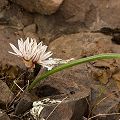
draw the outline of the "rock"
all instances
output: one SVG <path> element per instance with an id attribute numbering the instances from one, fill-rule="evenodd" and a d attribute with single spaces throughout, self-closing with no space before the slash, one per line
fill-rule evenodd
<path id="1" fill-rule="evenodd" d="M 36 24 L 32 24 L 28 26 L 26 26 L 23 30 L 23 32 L 25 36 L 25 38 L 29 37 L 30 38 L 36 39 L 38 43 L 39 41 L 39 35 L 35 32 L 37 32 L 37 29 Z"/>
<path id="2" fill-rule="evenodd" d="M 57 13 L 58 14 L 56 14 L 49 16 L 38 15 L 38 14 L 34 16 L 35 20 L 34 18 L 34 22 L 37 26 L 37 30 L 38 28 L 37 34 L 38 34 L 41 41 L 44 41 L 45 44 L 49 44 L 50 42 L 63 35 L 65 35 L 77 33 L 83 31 L 81 32 L 85 31 L 89 31 L 81 24 L 79 23 L 75 23 L 71 24 L 73 23 L 70 24 L 65 22 L 63 17 Z"/>
<path id="3" fill-rule="evenodd" d="M 9 43 L 11 43 L 17 46 L 17 40 L 22 37 L 16 34 L 17 30 L 12 28 L 2 27 L 1 25 L 0 30 L 1 28 L 0 35 L 0 39 L 1 37 L 0 43 L 2 46 L 0 48 L 0 54 L 1 52 L 0 59 L 1 64 L 0 62 L 0 64 L 3 66 L 7 64 L 9 65 L 18 66 L 22 68 L 25 68 L 24 64 L 21 59 L 18 58 L 18 57 L 8 53 L 8 51 L 12 51 L 11 47 L 10 47 Z"/>
<path id="4" fill-rule="evenodd" d="M 6 113 L 1 111 L 0 109 L 0 120 L 10 120 L 10 119 Z"/>
<path id="5" fill-rule="evenodd" d="M 120 45 L 116 44 L 113 44 L 112 47 L 112 51 L 115 53 L 120 53 Z"/>
<path id="6" fill-rule="evenodd" d="M 119 69 L 119 65 L 117 61 L 115 60 L 101 60 L 97 61 L 91 62 L 92 63 L 87 66 L 89 66 L 91 70 L 91 74 L 94 79 L 100 82 L 100 83 L 105 85 L 106 84 L 107 84 L 115 72 L 116 73 Z"/>
<path id="7" fill-rule="evenodd" d="M 106 86 L 100 85 L 94 85 L 91 87 L 92 93 L 91 99 L 92 105 L 94 108 L 92 112 L 93 116 L 96 115 L 101 114 L 105 114 L 118 113 L 119 111 L 119 102 L 120 98 L 119 93 L 117 87 L 116 89 L 115 81 L 110 81 L 108 85 L 108 82 Z M 103 117 L 103 116 L 96 117 L 99 119 L 102 120 L 119 120 L 120 116 L 118 115 L 107 115 Z M 98 95 L 99 93 L 99 97 Z"/>
<path id="8" fill-rule="evenodd" d="M 25 38 L 29 37 L 30 38 L 36 39 L 37 41 L 38 42 L 39 42 L 39 38 L 38 34 L 30 32 L 26 32 L 28 33 L 25 33 Z"/>
<path id="9" fill-rule="evenodd" d="M 119 63 L 117 60 L 98 60 L 100 61 L 96 61 L 85 64 L 79 65 L 73 67 L 54 74 L 49 77 L 49 80 L 44 81 L 43 84 L 49 84 L 50 80 L 52 82 L 51 86 L 55 88 L 59 88 L 61 83 L 64 89 L 60 92 L 62 93 L 65 89 L 71 88 L 69 87 L 73 85 L 73 86 L 81 84 L 86 86 L 87 87 L 92 89 L 92 96 L 91 104 L 93 105 L 97 105 L 95 104 L 100 102 L 99 101 L 103 99 L 110 94 L 114 94 L 113 91 L 118 91 L 118 89 L 116 86 L 116 81 L 111 77 L 120 70 L 118 69 L 120 68 Z M 64 59 L 73 58 L 77 59 L 83 57 L 89 56 L 102 53 L 109 53 L 113 51 L 113 44 L 111 41 L 111 37 L 98 33 L 91 33 L 88 32 L 84 33 L 80 33 L 68 35 L 64 35 L 64 36 L 58 38 L 49 44 L 49 49 L 54 53 L 54 57 L 56 57 Z M 97 107 L 94 112 L 93 110 L 93 115 L 96 115 L 100 113 L 105 113 L 109 113 L 113 111 L 115 112 L 119 112 L 119 109 L 115 109 L 115 106 L 119 106 L 118 98 L 114 96 L 112 100 L 112 97 L 98 105 Z M 107 117 L 106 115 L 105 119 L 109 118 L 109 116 Z M 120 77 L 114 77 L 117 79 Z M 57 83 L 58 87 L 57 85 L 53 83 Z M 71 82 L 74 81 L 74 84 Z M 104 108 L 104 112 L 103 111 Z"/>
<path id="10" fill-rule="evenodd" d="M 110 39 L 112 38 L 110 37 L 102 34 L 96 33 L 98 34 L 92 33 L 80 33 L 76 34 L 66 35 L 59 38 L 50 43 L 49 48 L 49 50 L 53 52 L 53 56 L 56 58 L 68 59 L 73 58 L 77 59 L 80 58 L 87 56 L 89 56 L 102 53 L 107 53 L 111 52 L 112 44 Z M 90 72 L 92 69 L 93 71 L 92 67 L 93 66 L 89 67 L 91 65 L 87 64 L 81 64 L 83 65 L 78 65 L 60 72 L 57 73 L 51 76 L 53 77 L 49 79 L 54 82 L 56 78 L 60 78 L 62 79 L 65 78 L 64 82 L 68 83 L 71 81 L 73 81 L 77 83 L 78 84 L 82 84 L 86 86 L 90 87 L 90 84 L 94 82 L 93 81 L 94 78 Z M 56 81 L 60 84 L 62 84 L 62 81 L 60 80 L 61 81 Z M 97 72 L 96 70 L 96 72 L 94 71 L 96 74 Z M 113 73 L 112 69 L 111 72 Z M 114 65 L 114 62 L 113 63 Z"/>
<path id="11" fill-rule="evenodd" d="M 53 40 L 55 35 L 56 35 L 54 31 L 56 30 L 55 27 L 55 18 L 51 16 L 47 16 L 37 15 L 35 16 L 35 20 L 34 20 L 36 25 L 37 25 L 38 30 L 37 34 L 39 35 L 40 40 L 44 42 L 46 44 L 48 44 L 52 38 Z"/>
<path id="12" fill-rule="evenodd" d="M 7 83 L 4 83 L 1 79 L 0 82 L 0 103 L 3 104 L 8 104 L 13 98 L 13 94 L 10 90 L 6 84 Z"/>
<path id="13" fill-rule="evenodd" d="M 5 7 L 8 5 L 8 0 L 0 0 L 0 11 Z"/>
<path id="14" fill-rule="evenodd" d="M 98 33 L 88 33 L 90 32 L 86 33 L 82 32 L 80 33 L 68 35 L 65 35 L 56 39 L 52 42 L 50 43 L 49 48 L 54 54 L 54 57 L 58 57 L 63 59 L 76 58 L 80 58 L 86 56 L 88 56 L 101 53 L 107 53 L 111 52 L 112 47 L 111 38 L 112 37 L 108 36 Z"/>
<path id="15" fill-rule="evenodd" d="M 23 30 L 24 34 L 28 33 L 26 32 L 36 33 L 37 30 L 36 25 L 37 24 L 33 24 L 26 26 Z"/>
<path id="16" fill-rule="evenodd" d="M 74 79 L 73 78 L 69 73 L 70 77 L 68 77 L 68 75 L 66 71 L 63 72 L 66 72 L 67 75 L 63 77 L 64 74 L 63 74 L 60 72 L 54 75 L 50 76 L 49 77 L 49 78 L 42 83 L 42 81 L 40 87 L 35 88 L 35 90 L 34 90 L 36 95 L 39 97 L 44 97 L 56 95 L 63 94 L 63 93 L 66 94 L 71 94 L 75 90 L 79 89 L 78 84 L 75 82 L 78 80 Z M 59 76 L 61 77 L 58 77 Z"/>
<path id="17" fill-rule="evenodd" d="M 51 98 L 50 96 L 45 99 L 39 100 L 42 102 L 43 100 L 43 102 L 48 100 L 48 104 L 47 102 L 45 102 L 45 105 L 43 107 L 43 111 L 42 109 L 41 113 L 42 114 L 38 113 L 40 115 L 39 118 L 43 118 L 45 119 L 49 116 L 49 120 L 58 120 L 58 117 L 61 120 L 69 120 L 73 119 L 74 120 L 80 120 L 80 119 L 82 120 L 83 117 L 86 113 L 86 111 L 88 108 L 86 99 L 89 99 L 89 95 L 90 93 L 89 89 L 83 88 L 85 87 L 81 85 L 82 86 L 79 86 L 77 90 L 75 87 L 75 91 L 74 89 L 73 93 L 65 95 L 64 94 L 62 95 L 52 96 Z M 56 103 L 50 104 L 53 102 L 49 103 L 53 100 L 57 102 L 58 101 L 62 101 L 62 103 Z M 57 107 L 53 112 L 53 110 L 57 105 Z M 50 116 L 48 115 L 52 112 L 52 114 Z M 50 99 L 50 100 L 49 102 L 49 97 Z M 64 99 L 66 100 L 63 100 Z"/>
<path id="18" fill-rule="evenodd" d="M 1 25 L 3 21 L 5 23 L 3 24 L 13 27 L 15 29 L 21 30 L 25 27 L 23 26 L 27 26 L 31 24 L 32 24 L 33 20 L 33 18 L 31 14 L 21 9 L 18 5 L 12 4 L 6 9 L 2 10 L 2 12 L 0 12 L 0 17 Z"/>
<path id="19" fill-rule="evenodd" d="M 120 22 L 120 17 L 118 16 L 119 12 L 118 11 L 120 10 L 119 5 L 120 5 L 120 1 L 119 0 L 115 0 L 114 3 L 112 0 L 108 1 L 107 0 L 105 1 L 104 2 L 99 0 L 100 1 L 96 1 L 94 0 L 93 3 L 97 9 L 96 21 L 94 22 L 92 27 L 91 28 L 97 29 L 107 26 L 105 27 L 118 28 L 120 27 L 118 23 Z"/>
<path id="20" fill-rule="evenodd" d="M 60 8 L 60 14 L 64 17 L 66 22 L 73 23 L 77 22 L 85 24 L 85 26 L 89 27 L 90 29 L 95 30 L 99 29 L 103 27 L 109 27 L 116 28 L 120 27 L 119 23 L 120 21 L 119 13 L 120 9 L 119 4 L 120 6 L 120 2 L 119 0 L 111 1 L 113 0 L 107 1 L 108 0 L 103 1 L 99 0 L 98 1 L 94 0 L 86 1 L 88 0 L 81 1 L 83 0 L 75 0 L 77 1 L 71 0 L 65 0 Z"/>
<path id="21" fill-rule="evenodd" d="M 24 114 L 24 113 L 32 108 L 33 99 L 31 99 L 31 95 L 33 97 L 35 96 L 33 96 L 29 93 L 28 92 L 24 92 L 21 96 L 21 99 L 17 105 L 15 109 L 15 115 L 19 115 Z M 24 109 L 23 107 L 24 105 Z"/>
<path id="22" fill-rule="evenodd" d="M 93 9 L 95 10 L 93 7 L 92 9 L 92 5 L 90 9 L 91 1 L 88 2 L 87 0 L 81 1 L 83 0 L 75 0 L 77 1 L 71 0 L 65 0 L 61 6 L 60 9 L 61 14 L 63 15 L 67 22 L 72 22 L 70 23 L 80 21 L 81 22 L 85 22 L 86 14 L 88 11 L 93 12 Z"/>
<path id="23" fill-rule="evenodd" d="M 7 85 L 11 85 L 10 86 L 12 85 L 9 83 L 13 83 L 13 79 L 17 79 L 16 78 L 20 72 L 20 70 L 18 66 L 6 65 L 8 64 L 4 65 L 0 65 L 0 75 L 3 79 L 4 80 L 6 81 Z"/>
<path id="24" fill-rule="evenodd" d="M 11 1 L 20 5 L 25 9 L 28 11 L 33 12 L 37 12 L 41 14 L 49 15 L 55 13 L 58 9 L 61 4 L 62 4 L 63 0 L 44 0 L 38 1 L 34 0 L 36 1 L 32 0 L 28 0 L 30 1 L 24 0 L 25 1 L 17 0 L 11 0 Z"/>
<path id="25" fill-rule="evenodd" d="M 33 94 L 34 91 L 33 90 L 31 95 L 31 93 L 27 94 L 25 92 L 21 98 L 21 99 L 16 108 L 16 110 L 15 114 L 20 116 L 21 115 L 31 108 L 31 103 L 37 101 L 44 101 L 46 98 L 46 100 L 50 98 L 52 100 L 56 101 L 56 100 L 60 101 L 64 99 L 65 99 L 55 110 L 52 115 L 48 118 L 51 120 L 57 120 L 58 117 L 58 115 L 61 120 L 67 119 L 65 120 L 70 120 L 72 118 L 78 120 L 76 119 L 81 119 L 86 112 L 86 111 L 88 108 L 87 102 L 86 99 L 89 99 L 90 91 L 90 90 L 81 85 L 78 87 L 77 85 L 76 87 L 72 86 L 71 91 L 67 90 L 70 92 L 68 94 L 64 93 L 57 95 L 48 96 L 40 98 L 35 93 Z M 43 110 L 40 115 L 40 118 L 45 118 L 50 114 L 57 104 L 47 104 L 47 102 L 44 103 L 47 105 L 45 105 Z M 62 87 L 59 87 L 58 90 L 61 90 Z M 24 109 L 20 106 L 23 106 L 24 104 Z M 35 90 L 38 90 L 39 86 L 38 88 Z M 52 86 L 52 83 L 51 84 Z"/>
<path id="26" fill-rule="evenodd" d="M 112 76 L 115 81 L 117 85 L 119 90 L 120 90 L 120 71 L 119 71 Z"/>

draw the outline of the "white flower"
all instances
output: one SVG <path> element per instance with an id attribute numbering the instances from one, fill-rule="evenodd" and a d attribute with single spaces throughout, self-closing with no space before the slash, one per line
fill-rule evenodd
<path id="1" fill-rule="evenodd" d="M 48 46 L 44 45 L 43 46 L 41 41 L 38 45 L 36 41 L 37 40 L 30 38 L 32 39 L 28 38 L 27 38 L 24 42 L 22 38 L 18 40 L 18 48 L 17 48 L 12 44 L 10 42 L 10 45 L 12 48 L 14 52 L 7 51 L 10 53 L 22 58 L 26 66 L 26 67 L 30 68 L 34 68 L 36 63 L 40 64 L 42 67 L 46 67 L 49 71 L 50 70 L 57 65 L 60 64 L 66 63 L 73 59 L 68 60 L 64 60 L 55 58 L 56 59 L 50 58 L 52 56 L 52 52 L 51 51 L 47 52 L 46 51 Z"/>

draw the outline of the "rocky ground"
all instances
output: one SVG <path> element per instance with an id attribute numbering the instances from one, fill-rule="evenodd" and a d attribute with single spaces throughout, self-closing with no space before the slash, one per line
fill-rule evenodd
<path id="1" fill-rule="evenodd" d="M 19 58 L 8 53 L 9 49 L 11 51 L 9 44 L 10 43 L 17 45 L 17 39 L 22 38 L 30 37 L 31 38 L 36 38 L 38 42 L 43 41 L 55 55 L 52 56 L 64 59 L 74 58 L 76 59 L 93 55 L 103 53 L 120 53 L 120 18 L 119 14 L 120 8 L 120 1 L 118 0 L 73 0 L 28 0 L 0 0 L 0 120 L 33 120 L 33 117 L 29 114 L 25 114 L 32 108 L 31 103 L 36 100 L 42 99 L 49 96 L 59 96 L 62 94 L 69 95 L 76 94 L 75 96 L 73 95 L 72 102 L 64 103 L 53 115 L 49 120 L 92 120 L 90 119 L 86 119 L 99 114 L 109 114 L 111 115 L 100 116 L 95 118 L 95 120 L 120 120 L 120 115 L 111 113 L 120 113 L 120 60 L 118 59 L 107 60 L 103 60 L 92 62 L 85 64 L 76 66 L 57 73 L 51 76 L 44 81 L 40 83 L 39 87 L 35 89 L 32 93 L 21 92 L 19 88 L 15 85 L 14 81 L 17 81 L 17 83 L 21 88 L 26 86 L 26 82 L 32 78 L 29 78 L 24 65 Z M 48 107 L 45 112 L 44 110 L 41 116 L 47 116 L 49 112 Z M 77 90 L 81 92 L 76 93 Z M 87 104 L 85 103 L 87 98 Z M 84 88 L 80 86 L 84 86 Z M 53 109 L 54 107 L 50 108 Z"/>

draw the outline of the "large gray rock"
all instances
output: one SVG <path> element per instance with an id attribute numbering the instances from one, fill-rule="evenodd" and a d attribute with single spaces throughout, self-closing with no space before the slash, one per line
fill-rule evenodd
<path id="1" fill-rule="evenodd" d="M 49 15 L 56 12 L 56 11 L 62 3 L 64 1 L 62 0 L 28 0 L 30 1 L 26 0 L 22 1 L 20 0 L 10 0 L 20 5 L 25 9 L 28 11 L 33 12 L 37 12 L 42 14 Z"/>

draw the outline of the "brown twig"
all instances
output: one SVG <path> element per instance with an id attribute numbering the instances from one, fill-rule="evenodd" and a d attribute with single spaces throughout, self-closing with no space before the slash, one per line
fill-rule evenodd
<path id="1" fill-rule="evenodd" d="M 101 116 L 107 116 L 116 115 L 120 115 L 120 113 L 111 113 L 107 114 L 98 114 L 94 116 L 87 119 L 87 120 L 91 120 L 91 119 Z"/>
<path id="2" fill-rule="evenodd" d="M 61 102 L 57 104 L 51 112 L 47 117 L 46 120 L 48 120 L 48 119 L 56 109 L 64 100 L 68 98 L 69 97 L 65 97 Z"/>
<path id="3" fill-rule="evenodd" d="M 98 102 L 93 108 L 89 114 L 90 117 L 91 114 L 98 105 L 102 102 L 108 98 L 112 95 L 117 93 L 120 92 L 120 91 L 115 91 L 117 92 L 111 93 L 109 94 Z M 89 117 L 88 116 L 88 118 L 89 118 Z"/>

